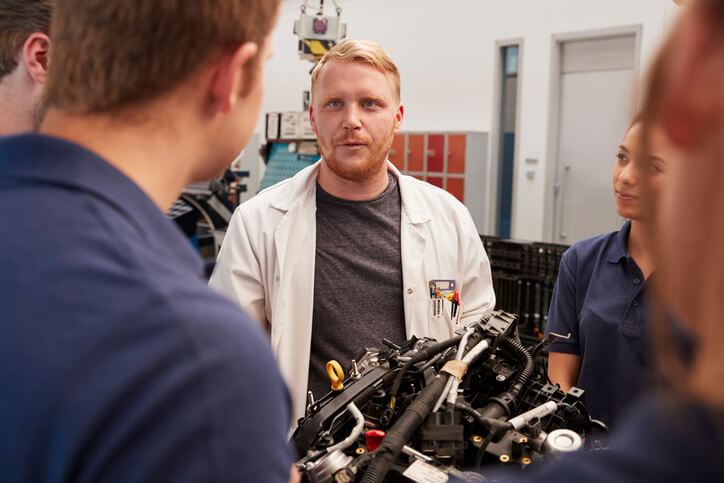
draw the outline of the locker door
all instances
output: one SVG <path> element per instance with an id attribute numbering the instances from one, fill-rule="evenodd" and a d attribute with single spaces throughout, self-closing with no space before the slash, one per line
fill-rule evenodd
<path id="1" fill-rule="evenodd" d="M 444 170 L 445 144 L 445 135 L 441 134 L 428 134 L 427 157 L 427 173 L 442 173 Z"/>
<path id="2" fill-rule="evenodd" d="M 423 172 L 424 147 L 424 134 L 408 134 L 407 161 L 407 172 Z"/>
<path id="3" fill-rule="evenodd" d="M 464 174 L 465 172 L 465 161 L 466 139 L 466 135 L 462 134 L 450 134 L 448 137 L 448 144 L 447 173 Z"/>
<path id="4" fill-rule="evenodd" d="M 395 136 L 392 143 L 390 150 L 388 154 L 389 161 L 393 163 L 400 171 L 405 171 L 405 135 L 400 133 Z"/>

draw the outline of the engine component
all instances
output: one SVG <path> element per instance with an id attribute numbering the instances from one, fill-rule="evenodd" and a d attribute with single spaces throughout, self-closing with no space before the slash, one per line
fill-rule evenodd
<path id="1" fill-rule="evenodd" d="M 545 448 L 552 453 L 559 453 L 576 451 L 583 446 L 583 442 L 581 436 L 575 432 L 567 429 L 558 429 L 551 432 L 547 437 L 545 441 Z"/>
<path id="2" fill-rule="evenodd" d="M 350 369 L 342 390 L 332 392 L 317 401 L 310 400 L 305 417 L 300 420 L 292 439 L 302 458 L 296 463 L 303 477 L 312 482 L 348 482 L 423 481 L 419 475 L 437 472 L 441 482 L 451 474 L 461 479 L 460 467 L 484 472 L 488 467 L 503 464 L 527 467 L 550 455 L 580 448 L 593 425 L 583 404 L 583 391 L 575 387 L 565 394 L 556 386 L 547 384 L 542 372 L 537 370 L 531 351 L 521 344 L 517 336 L 517 316 L 498 311 L 480 321 L 458 330 L 453 338 L 443 341 L 413 338 L 398 346 L 390 344 L 383 349 L 367 348 Z"/>

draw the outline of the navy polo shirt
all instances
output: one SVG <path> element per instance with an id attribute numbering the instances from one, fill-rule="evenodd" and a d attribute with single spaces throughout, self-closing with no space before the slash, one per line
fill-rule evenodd
<path id="1" fill-rule="evenodd" d="M 581 368 L 577 386 L 585 390 L 587 407 L 592 417 L 601 420 L 610 426 L 615 425 L 620 414 L 625 411 L 648 384 L 647 361 L 647 339 L 644 335 L 646 311 L 644 304 L 645 282 L 641 271 L 627 250 L 627 241 L 631 222 L 627 222 L 619 231 L 583 240 L 573 245 L 562 257 L 558 278 L 552 299 L 545 333 L 572 334 L 569 340 L 559 338 L 549 347 L 549 351 L 581 355 Z"/>
<path id="2" fill-rule="evenodd" d="M 182 234 L 137 185 L 101 158 L 79 146 L 53 137 L 31 134 L 0 139 L 0 219 L 4 225 L 0 243 L 0 481 L 156 482 L 287 481 L 292 458 L 286 437 L 290 419 L 289 397 L 263 331 L 231 302 L 209 290 L 202 276 L 202 263 Z"/>

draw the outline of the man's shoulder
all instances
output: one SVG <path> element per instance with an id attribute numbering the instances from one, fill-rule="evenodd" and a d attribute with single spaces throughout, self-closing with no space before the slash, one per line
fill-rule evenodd
<path id="1" fill-rule="evenodd" d="M 191 280 L 156 289 L 159 302 L 151 311 L 159 320 L 169 320 L 169 330 L 179 330 L 200 343 L 219 343 L 233 339 L 240 348 L 249 347 L 252 352 L 268 348 L 268 341 L 258 324 L 230 300 L 215 291 L 201 280 Z M 155 290 L 148 284 L 146 290 Z"/>

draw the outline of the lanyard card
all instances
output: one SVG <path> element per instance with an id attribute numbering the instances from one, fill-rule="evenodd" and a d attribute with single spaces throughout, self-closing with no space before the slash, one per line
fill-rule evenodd
<path id="1" fill-rule="evenodd" d="M 430 298 L 438 298 L 454 292 L 456 291 L 456 284 L 455 280 L 447 280 L 440 279 L 436 280 L 430 280 L 429 282 Z"/>

